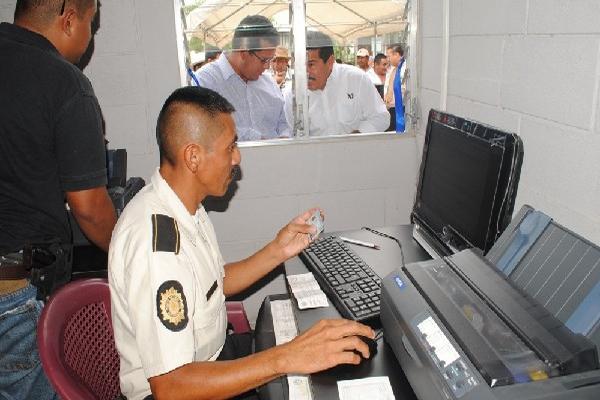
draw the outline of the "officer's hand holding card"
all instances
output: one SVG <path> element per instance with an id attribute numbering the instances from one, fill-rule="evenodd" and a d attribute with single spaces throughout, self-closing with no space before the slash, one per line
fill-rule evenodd
<path id="1" fill-rule="evenodd" d="M 316 210 L 311 216 L 308 220 L 307 223 L 312 225 L 316 227 L 316 233 L 310 235 L 310 239 L 311 241 L 315 240 L 324 229 L 324 221 L 322 216 L 320 210 Z"/>

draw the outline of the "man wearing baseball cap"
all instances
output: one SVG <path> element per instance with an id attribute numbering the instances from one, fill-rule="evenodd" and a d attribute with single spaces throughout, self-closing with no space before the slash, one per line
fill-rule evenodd
<path id="1" fill-rule="evenodd" d="M 235 108 L 233 115 L 237 129 L 238 140 L 243 141 L 267 139 L 291 136 L 291 131 L 285 117 L 283 95 L 267 71 L 275 54 L 275 49 L 279 42 L 279 36 L 277 31 L 266 17 L 258 15 L 251 15 L 244 18 L 235 29 L 232 44 L 232 50 L 222 54 L 216 61 L 207 65 L 196 72 L 196 76 L 200 86 L 214 90 L 227 99 Z"/>
<path id="2" fill-rule="evenodd" d="M 362 70 L 365 72 L 368 72 L 370 68 L 369 67 L 369 51 L 365 48 L 361 48 L 357 51 L 356 56 L 357 66 Z"/>

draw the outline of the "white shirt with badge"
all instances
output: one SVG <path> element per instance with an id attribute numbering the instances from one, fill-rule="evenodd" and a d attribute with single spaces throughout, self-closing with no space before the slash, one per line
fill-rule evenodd
<path id="1" fill-rule="evenodd" d="M 227 322 L 223 289 L 224 261 L 219 250 L 213 226 L 202 206 L 192 216 L 157 170 L 151 178 L 151 183 L 139 192 L 123 212 L 113 232 L 109 253 L 109 282 L 111 293 L 112 318 L 116 344 L 120 357 L 120 384 L 122 393 L 130 400 L 142 399 L 151 393 L 148 378 L 166 373 L 191 362 L 213 360 L 218 357 L 225 341 Z"/>
<path id="2" fill-rule="evenodd" d="M 369 132 L 383 132 L 389 127 L 389 114 L 377 90 L 365 72 L 353 66 L 335 63 L 323 90 L 308 91 L 310 124 L 309 131 L 310 136 L 321 136 L 347 134 L 356 131 L 364 133 Z M 286 116 L 290 125 L 293 120 L 293 113 L 292 106 L 293 94 L 291 90 L 285 90 Z"/>

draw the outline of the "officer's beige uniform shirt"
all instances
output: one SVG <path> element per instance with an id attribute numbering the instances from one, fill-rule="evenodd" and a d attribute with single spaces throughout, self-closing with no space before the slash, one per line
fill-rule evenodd
<path id="1" fill-rule="evenodd" d="M 357 131 L 364 133 L 369 132 L 382 132 L 389 127 L 390 117 L 386 107 L 377 90 L 365 72 L 358 68 L 353 66 L 335 63 L 323 90 L 308 90 L 309 112 L 310 125 L 309 130 L 309 136 L 321 136 L 347 134 Z M 293 97 L 292 90 L 286 88 L 284 95 L 286 102 L 286 116 L 291 126 L 293 119 L 293 111 L 292 107 Z"/>
<path id="2" fill-rule="evenodd" d="M 151 183 L 139 192 L 128 205 L 119 219 L 112 236 L 109 254 L 109 281 L 111 292 L 112 318 L 116 344 L 120 357 L 120 384 L 123 394 L 130 400 L 142 399 L 151 393 L 148 378 L 166 373 L 193 361 L 215 360 L 221 351 L 226 335 L 226 314 L 223 290 L 224 262 L 219 250 L 214 229 L 203 207 L 199 208 L 195 215 L 191 215 L 157 170 L 151 178 Z M 177 224 L 179 252 L 153 251 L 153 240 L 160 239 L 161 232 L 153 232 L 152 214 L 162 214 L 173 218 Z M 161 300 L 165 294 L 165 282 L 174 282 L 169 293 L 182 301 L 185 297 L 185 308 L 178 318 L 167 318 L 160 312 L 165 310 Z M 211 291 L 215 281 L 218 287 Z M 176 294 L 181 287 L 183 294 Z"/>

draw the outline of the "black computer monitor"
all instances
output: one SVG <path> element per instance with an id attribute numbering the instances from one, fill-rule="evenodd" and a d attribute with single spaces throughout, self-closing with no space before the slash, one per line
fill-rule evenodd
<path id="1" fill-rule="evenodd" d="M 510 221 L 514 205 L 523 153 L 522 144 L 518 136 L 472 121 L 432 109 L 429 114 L 416 199 L 412 216 L 414 222 L 421 225 L 449 249 L 448 254 L 465 248 L 476 247 L 487 252 Z"/>

